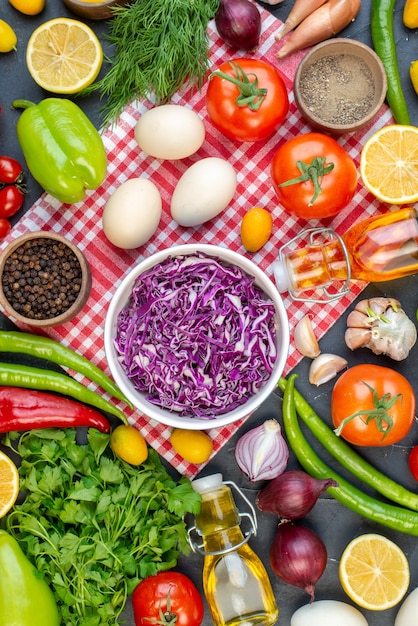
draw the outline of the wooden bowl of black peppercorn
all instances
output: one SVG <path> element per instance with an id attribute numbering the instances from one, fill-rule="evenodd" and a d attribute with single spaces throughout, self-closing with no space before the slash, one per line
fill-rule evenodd
<path id="1" fill-rule="evenodd" d="M 0 303 L 6 314 L 18 322 L 35 327 L 50 327 L 65 324 L 78 314 L 84 306 L 90 294 L 92 281 L 90 269 L 86 259 L 78 247 L 64 237 L 48 231 L 39 231 L 22 235 L 9 244 L 0 254 Z"/>

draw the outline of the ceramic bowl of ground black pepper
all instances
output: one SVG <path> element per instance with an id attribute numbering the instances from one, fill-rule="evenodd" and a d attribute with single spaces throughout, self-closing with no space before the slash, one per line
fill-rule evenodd
<path id="1" fill-rule="evenodd" d="M 88 19 L 99 20 L 110 19 L 113 15 L 114 9 L 119 6 L 125 6 L 129 0 L 63 0 L 65 6 L 78 16 Z"/>
<path id="2" fill-rule="evenodd" d="M 376 116 L 384 102 L 387 89 L 387 80 L 384 66 L 375 52 L 368 45 L 346 38 L 335 38 L 316 45 L 306 55 L 297 68 L 294 83 L 294 92 L 296 104 L 306 121 L 314 128 L 325 133 L 338 135 L 355 132 L 370 123 Z"/>
<path id="3" fill-rule="evenodd" d="M 50 327 L 65 324 L 78 314 L 84 306 L 90 294 L 92 281 L 90 269 L 83 254 L 76 245 L 60 235 L 45 231 L 39 231 L 26 234 L 16 238 L 0 253 L 0 303 L 6 314 L 18 322 L 35 327 Z"/>

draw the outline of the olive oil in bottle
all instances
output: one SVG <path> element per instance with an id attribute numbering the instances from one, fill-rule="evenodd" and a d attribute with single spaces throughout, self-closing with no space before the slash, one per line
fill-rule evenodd
<path id="1" fill-rule="evenodd" d="M 277 287 L 280 292 L 288 291 L 295 299 L 321 301 L 315 297 L 309 298 L 305 293 L 310 290 L 323 290 L 326 299 L 334 299 L 346 293 L 349 280 L 363 280 L 369 282 L 387 281 L 418 273 L 418 225 L 417 212 L 411 208 L 405 208 L 397 211 L 371 217 L 351 226 L 344 235 L 339 236 L 331 229 L 307 229 L 282 247 L 279 252 L 279 259 L 273 266 Z"/>
<path id="2" fill-rule="evenodd" d="M 197 550 L 204 554 L 203 587 L 215 626 L 272 626 L 278 620 L 278 610 L 269 578 L 264 565 L 247 543 L 251 533 L 244 535 L 240 527 L 241 516 L 236 507 L 231 490 L 228 482 L 223 482 L 221 473 L 192 481 L 192 485 L 202 496 L 200 513 L 195 517 L 195 526 L 192 530 L 196 530 L 203 540 L 202 550 Z M 253 509 L 252 523 L 254 532 L 256 527 L 255 513 Z"/>

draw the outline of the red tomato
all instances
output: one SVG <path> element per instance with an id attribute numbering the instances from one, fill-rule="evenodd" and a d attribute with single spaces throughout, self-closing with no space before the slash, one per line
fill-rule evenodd
<path id="1" fill-rule="evenodd" d="M 148 626 L 155 624 L 174 623 L 174 617 L 176 626 L 200 626 L 204 615 L 204 607 L 202 597 L 192 581 L 186 576 L 178 572 L 166 571 L 144 579 L 135 589 L 132 596 L 134 616 L 136 626 Z M 160 619 L 163 614 L 164 620 Z"/>
<path id="2" fill-rule="evenodd" d="M 289 104 L 287 91 L 283 78 L 277 69 L 272 65 L 260 60 L 248 58 L 239 58 L 224 63 L 212 74 L 208 86 L 206 98 L 206 103 L 208 114 L 214 126 L 228 138 L 243 141 L 254 141 L 263 140 L 269 137 L 276 131 L 287 115 Z M 253 99 L 254 105 L 253 109 L 249 105 L 248 100 L 244 100 L 251 89 L 255 94 Z M 259 94 L 256 89 L 267 91 Z M 216 72 L 222 72 L 224 76 L 219 76 Z"/>
<path id="3" fill-rule="evenodd" d="M 5 156 L 0 156 L 0 183 L 11 184 L 23 181 L 23 171 L 22 167 L 19 162 L 15 159 L 11 157 Z"/>
<path id="4" fill-rule="evenodd" d="M 332 217 L 338 213 L 350 203 L 356 190 L 358 181 L 358 173 L 353 160 L 340 144 L 333 138 L 320 133 L 307 133 L 293 138 L 280 145 L 273 158 L 271 166 L 271 173 L 274 190 L 280 203 L 286 211 L 294 215 L 308 220 Z M 293 181 L 303 176 L 303 181 L 284 186 L 279 186 L 286 182 Z M 320 189 L 316 197 L 316 188 L 313 181 L 317 177 Z M 327 173 L 321 173 L 321 162 L 323 167 Z M 312 173 L 311 164 L 315 166 Z"/>
<path id="5" fill-rule="evenodd" d="M 336 429 L 341 428 L 340 435 L 354 445 L 377 447 L 390 445 L 399 441 L 407 435 L 414 423 L 416 402 L 414 391 L 408 380 L 398 372 L 390 368 L 377 365 L 361 364 L 350 368 L 343 373 L 334 385 L 331 401 L 331 414 L 333 423 Z"/>
<path id="6" fill-rule="evenodd" d="M 4 239 L 7 235 L 11 229 L 11 226 L 8 220 L 3 218 L 0 218 L 0 240 Z"/>
<path id="7" fill-rule="evenodd" d="M 7 185 L 0 189 L 0 218 L 9 218 L 15 214 L 22 207 L 24 200 L 24 193 L 20 190 L 18 186 L 12 185 Z"/>
<path id="8" fill-rule="evenodd" d="M 413 477 L 417 482 L 418 480 L 418 446 L 414 446 L 411 450 L 408 459 L 408 463 L 410 471 Z"/>

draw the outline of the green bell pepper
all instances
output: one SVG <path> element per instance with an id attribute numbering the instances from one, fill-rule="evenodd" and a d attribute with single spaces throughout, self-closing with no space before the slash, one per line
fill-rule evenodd
<path id="1" fill-rule="evenodd" d="M 22 551 L 17 541 L 4 530 L 0 530 L 0 613 L 2 626 L 59 626 L 60 620 L 57 605 L 51 589 Z"/>
<path id="2" fill-rule="evenodd" d="M 47 98 L 36 104 L 26 100 L 16 100 L 11 106 L 25 109 L 17 123 L 17 137 L 30 172 L 43 189 L 62 202 L 70 204 L 84 199 L 86 189 L 96 189 L 103 181 L 106 175 L 107 157 L 101 136 L 84 112 L 73 101 L 63 98 Z"/>

